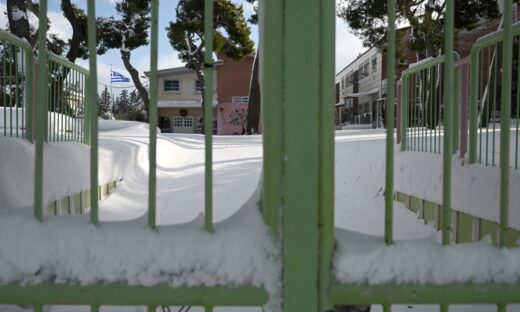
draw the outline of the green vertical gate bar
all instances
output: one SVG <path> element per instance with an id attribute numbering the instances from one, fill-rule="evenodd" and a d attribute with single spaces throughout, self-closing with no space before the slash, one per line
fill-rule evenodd
<path id="1" fill-rule="evenodd" d="M 34 112 L 33 103 L 33 68 L 33 56 L 32 49 L 24 49 L 25 57 L 25 87 L 24 94 L 26 115 L 25 120 L 25 137 L 29 142 L 33 142 L 33 110 Z"/>
<path id="2" fill-rule="evenodd" d="M 262 104 L 263 124 L 262 128 L 263 132 L 263 180 L 262 209 L 265 221 L 271 228 L 275 236 L 279 235 L 281 210 L 283 203 L 282 192 L 283 150 L 283 119 L 284 115 L 283 104 L 283 92 L 284 88 L 283 71 L 283 49 L 279 48 L 283 46 L 283 23 L 284 1 L 276 0 L 265 0 L 264 6 L 269 15 L 259 14 L 262 20 L 261 27 L 260 50 L 261 56 L 260 60 L 263 70 L 261 75 L 262 83 Z"/>
<path id="3" fill-rule="evenodd" d="M 394 108 L 395 86 L 395 42 L 396 38 L 395 33 L 395 0 L 388 0 L 387 14 L 388 18 L 387 57 L 387 92 L 386 123 L 387 127 L 386 132 L 386 145 L 385 178 L 385 243 L 390 245 L 393 241 L 393 185 L 394 173 L 393 169 L 394 163 L 394 141 L 393 137 L 394 129 Z"/>
<path id="4" fill-rule="evenodd" d="M 319 311 L 324 311 L 331 308 L 328 293 L 331 277 L 331 265 L 334 248 L 334 162 L 335 158 L 334 149 L 334 106 L 329 104 L 335 102 L 335 17 L 335 6 L 333 1 L 320 1 L 321 6 L 320 13 L 320 48 L 320 99 L 319 142 L 320 146 L 319 151 L 319 229 L 319 304 Z"/>
<path id="5" fill-rule="evenodd" d="M 502 66 L 501 114 L 500 153 L 500 217 L 499 224 L 500 228 L 499 243 L 500 247 L 506 247 L 508 243 L 509 205 L 509 181 L 510 139 L 511 100 L 512 84 L 512 58 L 513 46 L 512 23 L 512 0 L 506 0 L 504 3 L 504 13 L 503 17 L 504 31 Z"/>
<path id="6" fill-rule="evenodd" d="M 4 121 L 4 125 L 7 125 L 7 105 L 5 104 L 7 100 L 7 92 L 3 92 L 3 111 L 4 115 L 3 117 Z M 6 68 L 7 70 L 6 61 L 6 53 L 2 53 L 2 77 L 7 77 Z M 2 89 L 6 90 L 7 79 L 3 79 Z M 2 45 L 3 51 L 5 51 L 9 48 L 7 48 L 7 43 L 5 40 Z M 7 136 L 7 127 L 4 127 L 3 132 L 4 136 Z"/>
<path id="7" fill-rule="evenodd" d="M 454 103 L 453 99 L 454 63 L 453 43 L 454 31 L 454 0 L 446 0 L 445 27 L 445 35 L 444 48 L 445 54 L 444 73 L 444 120 L 443 157 L 443 183 L 442 192 L 443 200 L 441 213 L 442 239 L 442 244 L 449 244 L 450 239 L 451 217 L 451 168 L 452 148 L 453 110 Z"/>
<path id="8" fill-rule="evenodd" d="M 151 22 L 150 71 L 150 91 L 149 120 L 149 129 L 150 133 L 149 144 L 149 170 L 148 193 L 148 226 L 153 229 L 156 227 L 156 165 L 157 143 L 157 108 L 158 86 L 158 77 L 157 73 L 158 61 L 158 12 L 159 0 L 151 0 Z"/>
<path id="9" fill-rule="evenodd" d="M 474 164 L 476 161 L 477 144 L 478 110 L 478 78 L 479 80 L 478 70 L 479 50 L 473 47 L 471 52 L 470 61 L 470 90 L 469 113 L 469 139 L 468 160 L 469 164 Z"/>
<path id="10" fill-rule="evenodd" d="M 88 120 L 88 116 L 90 115 L 89 110 L 89 108 L 87 104 L 88 102 L 88 84 L 89 76 L 88 76 L 84 78 L 81 78 L 81 83 L 83 99 L 82 98 L 83 116 L 82 124 L 83 126 L 83 135 L 82 139 L 84 144 L 89 145 L 90 145 L 90 124 Z"/>
<path id="11" fill-rule="evenodd" d="M 401 95 L 401 113 L 400 111 L 401 117 L 401 142 L 400 151 L 407 151 L 408 131 L 408 80 L 407 76 L 402 76 Z M 388 82 L 387 85 L 388 87 Z"/>
<path id="12" fill-rule="evenodd" d="M 90 214 L 90 222 L 96 225 L 99 225 L 98 208 L 98 126 L 97 116 L 98 114 L 97 93 L 97 63 L 96 40 L 96 26 L 95 1 L 88 1 L 88 39 L 89 61 L 89 65 L 88 94 L 89 117 L 90 145 L 90 199 L 91 203 Z"/>
<path id="13" fill-rule="evenodd" d="M 204 96 L 204 114 L 205 150 L 205 230 L 211 232 L 213 229 L 213 197 L 212 146 L 213 122 L 213 61 L 212 57 L 213 47 L 213 22 L 214 0 L 205 0 L 204 13 L 204 27 L 205 31 L 204 36 L 205 45 L 204 64 L 205 89 Z"/>
<path id="14" fill-rule="evenodd" d="M 19 102 L 18 103 L 19 96 L 17 92 L 15 94 L 14 108 L 15 106 L 15 118 L 16 128 L 15 126 L 16 137 L 19 137 L 19 108 L 18 110 Z M 19 63 L 18 57 L 18 53 L 20 53 L 20 49 L 16 47 L 15 48 L 15 58 L 14 62 L 15 72 L 15 85 L 18 84 L 18 61 Z M 23 63 L 23 59 L 21 62 Z M 12 129 L 12 124 L 11 127 Z"/>
<path id="15" fill-rule="evenodd" d="M 46 127 L 48 99 L 48 75 L 47 71 L 48 67 L 46 45 L 47 23 L 47 0 L 40 0 L 39 7 L 39 30 L 38 38 L 39 45 L 38 52 L 39 62 L 38 85 L 38 107 L 35 107 L 36 112 L 35 125 L 36 132 L 35 147 L 35 164 L 34 187 L 34 217 L 40 221 L 43 221 L 43 174 L 44 142 L 47 134 Z"/>
<path id="16" fill-rule="evenodd" d="M 283 222 L 283 311 L 318 312 L 318 291 L 319 226 L 319 147 L 319 137 L 320 65 L 320 1 L 312 0 L 303 0 L 297 1 L 285 0 L 284 19 L 285 39 L 281 47 L 284 51 L 284 70 L 283 77 L 285 85 L 284 91 L 285 151 L 283 174 L 284 203 Z M 301 174 L 304 167 L 306 174 Z"/>
<path id="17" fill-rule="evenodd" d="M 452 116 L 453 124 L 452 148 L 452 153 L 457 153 L 455 152 L 459 149 L 460 129 L 460 76 L 461 72 L 456 68 L 454 68 L 454 82 L 453 80 L 454 85 L 453 90 L 454 90 L 453 99 L 453 118 Z"/>
<path id="18" fill-rule="evenodd" d="M 90 78 L 90 75 L 86 77 L 82 77 L 81 82 L 82 80 L 82 93 L 84 97 L 83 96 L 82 102 L 82 106 L 84 110 L 83 115 L 83 143 L 89 145 L 90 145 L 90 106 L 88 105 L 89 101 L 88 92 L 89 88 L 88 87 L 88 82 Z"/>
<path id="19" fill-rule="evenodd" d="M 515 161 L 514 168 L 515 170 L 519 168 L 518 166 L 519 158 L 519 143 L 520 139 L 519 135 L 520 135 L 519 131 L 520 121 L 520 66 L 520 49 L 518 49 L 517 60 L 518 60 L 517 65 L 517 79 L 516 91 L 517 89 L 516 98 L 516 125 L 515 142 L 514 163 Z"/>

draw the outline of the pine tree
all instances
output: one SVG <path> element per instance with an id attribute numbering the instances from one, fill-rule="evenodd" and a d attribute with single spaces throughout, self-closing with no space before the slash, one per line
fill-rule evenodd
<path id="1" fill-rule="evenodd" d="M 178 52 L 179 57 L 186 65 L 186 67 L 195 70 L 196 74 L 201 86 L 202 102 L 204 108 L 205 80 L 203 71 L 204 63 L 204 20 L 203 16 L 204 8 L 204 0 L 180 0 L 176 9 L 176 21 L 170 23 L 167 29 L 167 33 L 171 46 Z M 214 28 L 213 32 L 214 40 L 214 45 L 213 50 L 217 52 L 222 52 L 227 56 L 235 60 L 239 60 L 250 54 L 254 51 L 254 44 L 250 37 L 251 31 L 244 16 L 242 7 L 229 0 L 214 0 Z"/>
<path id="2" fill-rule="evenodd" d="M 106 86 L 105 87 L 100 96 L 98 96 L 98 103 L 99 107 L 98 112 L 99 117 L 103 118 L 104 119 L 110 119 L 111 117 L 111 105 L 110 107 L 111 101 L 111 96 Z"/>
<path id="3" fill-rule="evenodd" d="M 396 6 L 397 8 L 396 15 L 398 23 L 406 23 L 413 27 L 413 40 L 408 41 L 411 49 L 419 53 L 420 58 L 429 57 L 436 57 L 443 44 L 444 28 L 445 0 L 397 0 Z M 341 0 L 338 6 L 338 16 L 347 22 L 352 31 L 362 40 L 365 46 L 382 46 L 386 35 L 387 25 L 387 0 Z M 496 0 L 468 0 L 466 1 L 455 1 L 455 29 L 465 29 L 469 30 L 477 26 L 483 20 L 497 18 L 499 14 Z"/>
<path id="4" fill-rule="evenodd" d="M 129 109 L 129 102 L 128 91 L 124 88 L 120 93 L 116 100 L 113 113 L 115 114 L 113 115 L 117 115 L 120 113 L 124 113 L 128 111 Z"/>

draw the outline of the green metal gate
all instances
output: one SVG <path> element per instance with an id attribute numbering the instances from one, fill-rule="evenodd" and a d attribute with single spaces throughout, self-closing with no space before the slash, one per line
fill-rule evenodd
<path id="1" fill-rule="evenodd" d="M 494 303 L 503 312 L 508 303 L 520 303 L 520 288 L 518 284 L 510 285 L 461 283 L 444 285 L 422 284 L 341 284 L 335 280 L 332 271 L 334 251 L 334 31 L 335 2 L 328 0 L 264 0 L 261 8 L 262 86 L 264 133 L 264 148 L 262 210 L 265 221 L 282 248 L 282 311 L 325 311 L 339 304 L 382 304 L 385 311 L 390 311 L 392 304 L 439 304 L 442 311 L 447 311 L 450 303 Z M 191 305 L 205 307 L 208 312 L 215 306 L 261 306 L 269 300 L 266 290 L 257 287 L 224 285 L 209 287 L 132 286 L 123 284 L 97 284 L 85 286 L 48 281 L 37 285 L 0 285 L 0 303 L 34 305 L 35 311 L 41 311 L 44 304 L 66 304 L 91 305 L 91 311 L 98 311 L 101 305 L 145 305 L 151 312 L 161 305 Z M 97 200 L 98 196 L 97 157 L 98 153 L 96 87 L 97 80 L 95 1 L 88 0 L 90 68 L 88 79 L 88 109 L 89 119 L 87 141 L 91 147 L 91 203 L 90 222 L 97 227 L 111 226 L 99 223 Z M 162 235 L 161 228 L 156 226 L 156 171 L 158 0 L 152 0 L 151 57 L 150 83 L 151 87 L 150 128 L 148 227 Z M 36 149 L 34 217 L 43 223 L 43 147 L 46 131 L 46 115 L 48 104 L 48 66 L 40 68 L 37 84 L 40 108 L 36 108 L 34 139 Z M 385 217 L 385 243 L 393 245 L 393 221 L 394 105 L 387 106 Z M 442 218 L 442 244 L 449 244 L 451 205 L 450 191 L 452 136 L 446 135 L 443 141 L 444 176 Z M 214 232 L 212 216 L 212 123 L 205 123 L 206 154 L 205 189 L 205 229 L 209 235 Z M 512 51 L 511 0 L 505 0 L 502 94 L 511 94 L 511 55 Z M 388 98 L 393 99 L 395 86 L 395 0 L 388 0 L 388 17 L 389 25 L 387 53 Z M 502 189 L 501 193 L 500 246 L 507 246 L 508 173 L 509 153 L 501 153 Z M 451 120 L 453 106 L 454 56 L 449 52 L 444 58 L 444 120 Z M 508 151 L 510 103 L 508 96 L 503 96 L 501 151 Z M 453 22 L 454 0 L 447 0 L 445 50 L 453 51 Z M 206 32 L 205 77 L 212 77 L 212 32 Z M 40 31 L 38 56 L 43 64 L 48 57 L 45 48 L 46 32 Z M 204 120 L 212 120 L 212 92 L 206 92 Z M 40 0 L 40 29 L 46 29 L 47 0 Z M 205 29 L 212 29 L 212 0 L 206 0 Z M 444 134 L 452 133 L 452 122 L 444 122 Z M 207 88 L 212 89 L 212 80 L 208 79 Z"/>

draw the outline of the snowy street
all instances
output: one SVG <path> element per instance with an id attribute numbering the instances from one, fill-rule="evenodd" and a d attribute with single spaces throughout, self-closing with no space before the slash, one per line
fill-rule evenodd
<path id="1" fill-rule="evenodd" d="M 202 229 L 204 190 L 204 137 L 200 135 L 178 134 L 158 134 L 157 217 L 161 236 L 146 230 L 148 175 L 148 128 L 144 123 L 116 121 L 99 121 L 99 168 L 100 184 L 122 178 L 122 183 L 100 205 L 101 229 L 93 230 L 88 224 L 88 216 L 70 217 L 50 217 L 41 225 L 35 225 L 29 216 L 31 199 L 26 190 L 32 188 L 32 146 L 22 140 L 1 138 L 0 151 L 3 160 L 0 195 L 2 208 L 23 208 L 1 210 L 9 218 L 0 218 L 0 245 L 5 255 L 0 257 L 0 280 L 36 282 L 55 275 L 59 280 L 76 280 L 86 284 L 101 280 L 144 284 L 167 283 L 173 286 L 187 285 L 248 284 L 265 287 L 270 294 L 279 293 L 279 255 L 262 222 L 257 203 L 259 197 L 258 186 L 262 165 L 262 136 L 214 136 L 214 208 L 215 234 L 207 235 Z M 386 248 L 381 240 L 384 230 L 384 174 L 385 132 L 381 130 L 347 130 L 336 132 L 335 161 L 335 221 L 338 244 L 334 268 L 337 279 L 344 282 L 384 282 L 388 280 L 427 282 L 449 282 L 462 279 L 481 281 L 497 278 L 498 282 L 508 281 L 518 275 L 518 267 L 492 266 L 492 262 L 516 263 L 520 256 L 516 250 L 502 254 L 486 242 L 443 248 L 437 246 L 438 234 L 432 225 L 427 225 L 400 203 L 394 202 L 394 236 L 396 240 L 414 239 Z M 88 188 L 88 148 L 79 143 L 51 143 L 46 146 L 46 200 L 56 199 Z M 410 152 L 398 154 L 396 146 L 396 187 L 420 195 L 438 182 L 437 156 Z M 439 311 L 436 306 L 396 306 L 393 311 Z M 475 179 L 483 169 L 475 166 L 460 181 Z M 52 306 L 51 311 L 88 311 L 86 307 L 66 307 Z M 488 259 L 475 264 L 467 270 L 461 270 L 471 259 Z M 195 277 L 188 273 L 199 265 L 207 269 Z M 34 251 L 30 261 L 22 254 L 14 251 L 22 249 Z M 221 308 L 214 311 L 242 312 L 259 310 Z M 136 309 L 103 308 L 102 311 L 136 311 Z M 9 238 L 14 233 L 20 233 L 15 247 Z M 26 311 L 12 305 L 0 311 Z M 50 248 L 36 248 L 45 245 L 44 241 L 54 242 Z M 453 265 L 449 268 L 438 266 L 447 260 Z M 429 192 L 433 199 L 438 199 L 438 192 Z M 157 272 L 173 272 L 169 277 Z M 414 170 L 421 171 L 417 176 L 409 173 Z M 482 311 L 494 311 L 481 305 Z M 120 253 L 111 252 L 116 245 Z M 462 190 L 454 196 L 465 196 Z M 453 170 L 466 170 L 459 165 Z M 41 265 L 46 269 L 37 274 Z M 134 220 L 126 224 L 117 221 Z M 465 311 L 462 306 L 455 311 Z"/>

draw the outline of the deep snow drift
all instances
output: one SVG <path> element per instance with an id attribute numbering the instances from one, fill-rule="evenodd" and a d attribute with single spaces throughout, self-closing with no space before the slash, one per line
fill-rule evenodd
<path id="1" fill-rule="evenodd" d="M 12 281 L 36 282 L 55 275 L 58 281 L 78 281 L 84 283 L 99 281 L 121 281 L 148 285 L 164 281 L 174 286 L 183 285 L 251 284 L 265 287 L 272 295 L 279 292 L 280 271 L 278 249 L 262 222 L 256 203 L 258 198 L 257 188 L 261 170 L 262 142 L 259 136 L 214 137 L 214 207 L 215 233 L 210 235 L 202 231 L 204 160 L 204 141 L 201 135 L 162 134 L 158 135 L 157 206 L 159 233 L 146 230 L 148 129 L 146 124 L 116 121 L 100 121 L 99 148 L 100 183 L 122 178 L 123 182 L 100 206 L 101 229 L 88 225 L 88 216 L 49 217 L 42 225 L 32 219 L 30 209 L 8 209 L 30 207 L 32 201 L 33 153 L 31 145 L 16 139 L 0 137 L 0 171 L 0 282 Z M 336 131 L 336 150 L 335 197 L 337 237 L 340 241 L 334 262 L 336 278 L 343 281 L 381 282 L 403 278 L 399 281 L 435 282 L 443 276 L 435 259 L 447 259 L 442 254 L 469 253 L 477 263 L 458 273 L 450 269 L 452 279 L 493 280 L 508 282 L 520 271 L 519 266 L 504 264 L 506 270 L 496 271 L 494 260 L 503 254 L 485 242 L 439 250 L 436 230 L 417 219 L 416 215 L 395 202 L 395 239 L 422 239 L 409 242 L 403 241 L 389 248 L 380 243 L 384 230 L 384 130 Z M 54 143 L 46 146 L 45 197 L 47 201 L 88 188 L 88 147 L 75 143 Z M 413 187 L 414 183 L 402 178 L 420 167 L 430 174 L 427 178 L 436 180 L 439 173 L 432 155 L 396 152 L 396 186 Z M 430 260 L 421 262 L 421 267 L 412 263 L 415 253 Z M 429 185 L 416 183 L 415 193 L 422 194 Z M 508 257 L 518 263 L 515 249 Z M 479 178 L 479 169 L 475 169 L 469 176 Z M 31 250 L 31 259 L 27 257 L 23 250 Z M 472 194 L 479 194 L 478 188 L 472 188 Z M 187 274 L 196 267 L 198 274 Z M 377 273 L 370 269 L 382 265 Z M 495 183 L 492 178 L 486 177 L 488 183 Z M 460 170 L 472 170 L 466 166 Z"/>

